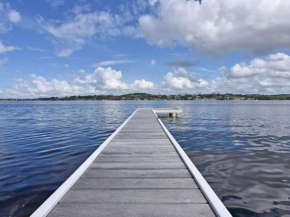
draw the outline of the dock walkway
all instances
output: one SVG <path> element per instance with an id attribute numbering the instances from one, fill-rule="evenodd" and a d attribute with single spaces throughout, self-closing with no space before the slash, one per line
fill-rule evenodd
<path id="1" fill-rule="evenodd" d="M 73 174 L 32 216 L 66 217 L 79 216 L 116 216 L 120 217 L 135 216 L 189 216 L 194 217 L 231 216 L 224 207 L 215 208 L 215 202 L 211 203 L 205 191 L 201 189 L 202 183 L 198 185 L 193 177 L 193 172 L 189 169 L 181 155 L 169 136 L 160 120 L 157 119 L 155 113 L 150 109 L 138 109 L 133 114 L 109 139 L 105 145 L 103 144 L 97 154 L 91 156 L 91 162 L 87 162 L 87 165 L 82 165 L 78 170 L 82 167 L 81 171 L 76 171 L 77 175 Z M 221 202 L 217 206 L 224 206 Z"/>

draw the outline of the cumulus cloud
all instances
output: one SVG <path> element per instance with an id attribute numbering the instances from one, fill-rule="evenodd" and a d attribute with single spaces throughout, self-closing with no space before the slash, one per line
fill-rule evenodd
<path id="1" fill-rule="evenodd" d="M 205 91 L 208 87 L 209 89 L 209 84 L 207 81 L 198 78 L 192 74 L 188 72 L 187 72 L 185 68 L 179 68 L 173 72 L 169 72 L 165 75 L 163 83 L 164 86 L 171 89 L 180 90 L 187 90 L 192 89 L 199 90 L 204 89 Z"/>
<path id="2" fill-rule="evenodd" d="M 42 76 L 38 76 L 34 74 L 31 75 L 31 80 L 16 79 L 16 85 L 9 87 L 4 90 L 2 94 L 6 97 L 31 97 L 54 96 L 58 96 L 86 94 L 97 94 L 104 93 L 108 91 L 121 91 L 128 90 L 132 86 L 121 81 L 122 75 L 121 71 L 117 71 L 110 68 L 104 68 L 100 67 L 93 71 L 95 72 L 87 75 L 83 69 L 79 69 L 79 74 L 76 78 L 71 81 L 61 80 L 56 79 L 48 80 Z"/>
<path id="3" fill-rule="evenodd" d="M 50 94 L 53 95 L 57 96 L 62 95 L 67 95 L 72 93 L 72 89 L 71 88 L 67 81 L 62 81 L 54 79 L 50 81 L 48 81 L 44 78 L 42 76 L 38 76 L 32 73 L 31 78 L 31 82 L 28 82 L 22 79 L 16 79 L 17 83 L 16 85 L 3 91 L 5 95 L 9 96 L 20 97 L 46 96 Z"/>
<path id="4" fill-rule="evenodd" d="M 54 79 L 50 81 L 48 81 L 44 78 L 42 76 L 38 76 L 34 74 L 30 77 L 32 77 L 32 84 L 33 84 L 32 88 L 34 88 L 34 93 L 39 93 L 41 94 L 50 93 L 48 92 L 53 93 L 59 95 L 59 93 L 63 94 L 64 95 L 72 93 L 72 89 L 70 85 L 69 85 L 67 81 Z"/>
<path id="5" fill-rule="evenodd" d="M 79 75 L 71 81 L 55 79 L 50 80 L 50 81 L 43 77 L 32 74 L 30 80 L 25 80 L 20 78 L 16 79 L 16 85 L 7 88 L 2 91 L 2 97 L 21 97 L 25 98 L 30 97 L 59 96 L 74 95 L 99 94 L 112 93 L 122 93 L 126 91 L 136 91 L 145 89 L 150 90 L 155 88 L 155 85 L 151 82 L 143 79 L 139 80 L 135 80 L 131 85 L 122 81 L 122 71 L 117 71 L 109 67 L 107 68 L 99 67 L 92 73 L 86 74 L 84 70 L 82 69 L 79 70 Z"/>
<path id="6" fill-rule="evenodd" d="M 110 67 L 107 68 L 99 67 L 95 70 L 94 76 L 97 78 L 99 78 L 99 84 L 97 83 L 98 84 L 97 87 L 101 86 L 102 89 L 109 90 L 124 90 L 129 89 L 128 85 L 125 83 L 124 83 L 121 81 L 122 75 L 121 71 L 118 71 L 114 70 Z"/>
<path id="7" fill-rule="evenodd" d="M 264 75 L 266 74 L 277 77 L 289 77 L 290 79 L 290 56 L 287 55 L 283 53 L 276 53 L 278 54 L 273 54 L 268 56 L 265 60 L 258 58 L 256 58 L 250 62 L 250 64 L 243 63 L 239 64 L 237 64 L 231 68 L 231 70 L 228 76 L 231 78 L 240 78 L 251 77 L 259 75 Z"/>
<path id="8" fill-rule="evenodd" d="M 0 0 L 0 33 L 5 33 L 13 29 L 13 24 L 17 23 L 21 21 L 21 17 L 20 13 L 13 9 L 9 3 L 2 3 Z"/>
<path id="9" fill-rule="evenodd" d="M 110 60 L 108 61 L 104 61 L 92 64 L 92 65 L 90 66 L 95 67 L 110 66 L 118 64 L 122 64 L 131 63 L 134 61 L 132 60 Z"/>
<path id="10" fill-rule="evenodd" d="M 290 56 L 281 52 L 276 54 L 272 54 L 263 59 L 259 58 L 254 59 L 248 63 L 244 63 L 236 64 L 228 70 L 224 67 L 220 67 L 219 69 L 221 76 L 215 79 L 215 90 L 218 90 L 220 92 L 243 93 L 262 93 L 273 94 L 290 93 Z"/>
<path id="11" fill-rule="evenodd" d="M 140 79 L 142 80 L 135 80 L 133 84 L 133 88 L 138 89 L 153 89 L 155 88 L 153 82 L 147 81 L 144 79 Z"/>
<path id="12" fill-rule="evenodd" d="M 142 79 L 135 80 L 133 83 L 127 83 L 122 80 L 123 73 L 111 68 L 97 67 L 93 73 L 87 73 L 81 68 L 77 77 L 70 81 L 56 79 L 48 80 L 41 76 L 32 75 L 30 80 L 16 79 L 16 85 L 2 90 L 2 97 L 29 97 L 52 96 L 96 94 L 107 93 L 111 92 L 115 94 L 125 93 L 129 91 L 148 90 L 159 90 L 169 91 L 173 93 L 246 93 L 271 94 L 281 94 L 290 92 L 290 56 L 284 53 L 275 53 L 262 58 L 255 58 L 248 62 L 234 64 L 227 69 L 224 65 L 218 68 L 220 75 L 211 80 L 197 77 L 195 74 L 189 72 L 184 68 L 179 68 L 166 74 L 163 79 L 162 86 L 155 86 L 153 82 Z"/>
<path id="13" fill-rule="evenodd" d="M 171 46 L 177 44 L 183 45 L 191 48 L 195 48 L 199 51 L 211 55 L 219 55 L 228 52 L 239 50 L 248 50 L 258 54 L 264 54 L 280 48 L 290 48 L 290 15 L 289 11 L 290 5 L 290 1 L 279 0 L 275 1 L 262 0 L 256 1 L 242 0 L 238 1 L 226 0 L 203 0 L 201 4 L 197 1 L 191 0 L 159 0 L 156 13 L 143 15 L 139 19 L 139 28 L 143 35 L 150 44 L 155 44 L 161 46 Z M 150 1 L 153 5 L 157 1 Z"/>
<path id="14" fill-rule="evenodd" d="M 166 65 L 174 67 L 190 67 L 198 65 L 200 63 L 199 60 L 195 60 L 193 61 L 181 58 L 182 57 L 177 57 L 171 61 L 166 63 Z"/>
<path id="15" fill-rule="evenodd" d="M 231 68 L 231 73 L 230 71 L 229 77 L 234 78 L 238 78 L 251 77 L 265 72 L 265 69 L 263 68 L 256 68 L 251 65 L 249 66 L 244 63 L 240 63 L 242 64 L 237 64 Z"/>
<path id="16" fill-rule="evenodd" d="M 11 46 L 5 46 L 0 40 L 0 54 L 3 53 L 10 52 L 8 51 L 20 50 L 20 48 L 19 47 Z"/>
<path id="17" fill-rule="evenodd" d="M 21 21 L 21 17 L 20 13 L 14 10 L 11 10 L 8 15 L 10 21 L 14 23 L 17 23 Z"/>
<path id="18" fill-rule="evenodd" d="M 150 63 L 151 66 L 154 66 L 156 63 L 155 59 L 152 59 Z"/>

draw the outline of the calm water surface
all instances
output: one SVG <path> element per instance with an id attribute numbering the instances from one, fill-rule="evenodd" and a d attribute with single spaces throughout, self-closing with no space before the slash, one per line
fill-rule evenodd
<path id="1" fill-rule="evenodd" d="M 138 107 L 177 107 L 183 109 L 183 113 L 181 117 L 175 120 L 164 118 L 162 120 L 202 173 L 214 190 L 234 216 L 272 217 L 277 216 L 290 216 L 290 102 L 282 101 L 186 101 L 148 102 L 141 102 L 0 102 L 0 216 L 28 216 L 64 182 L 87 157 Z"/>

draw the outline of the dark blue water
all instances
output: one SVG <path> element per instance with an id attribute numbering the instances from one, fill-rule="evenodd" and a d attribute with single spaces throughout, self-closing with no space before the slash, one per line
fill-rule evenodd
<path id="1" fill-rule="evenodd" d="M 171 132 L 184 149 L 212 187 L 234 216 L 253 216 L 257 217 L 290 216 L 290 102 L 282 101 L 200 101 L 130 102 L 0 102 L 0 216 L 28 216 L 73 173 L 78 166 L 138 107 L 177 107 L 183 109 L 182 117 L 176 120 L 166 118 L 162 119 Z"/>

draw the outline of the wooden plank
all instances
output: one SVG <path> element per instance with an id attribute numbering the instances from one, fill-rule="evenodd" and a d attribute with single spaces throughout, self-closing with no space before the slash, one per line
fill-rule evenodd
<path id="1" fill-rule="evenodd" d="M 146 133 L 164 133 L 163 129 L 157 128 L 157 127 L 153 129 L 152 128 L 146 129 L 145 128 L 142 132 L 142 129 L 140 129 L 132 127 L 128 128 L 130 127 L 125 127 L 127 128 L 123 128 L 119 133 L 139 133 L 137 132 Z"/>
<path id="2" fill-rule="evenodd" d="M 87 204 L 110 203 L 131 203 L 136 204 L 153 203 L 166 203 L 185 204 L 208 203 L 205 199 L 199 189 L 174 189 L 162 190 L 164 189 L 156 190 L 95 190 L 77 190 L 71 189 L 64 197 L 60 203 L 78 203 Z"/>
<path id="3" fill-rule="evenodd" d="M 181 161 L 179 157 L 178 156 L 176 157 L 167 156 L 165 157 L 161 156 L 157 157 L 153 156 L 146 157 L 148 156 L 133 156 L 129 157 L 123 156 L 117 156 L 111 157 L 108 155 L 102 155 L 94 162 L 97 163 L 126 163 L 133 164 L 152 163 L 157 163 L 155 164 L 164 163 L 181 163 Z"/>
<path id="4" fill-rule="evenodd" d="M 173 147 L 169 140 L 167 139 L 161 139 L 149 140 L 151 139 L 146 140 L 142 140 L 142 143 L 140 143 L 140 140 L 136 139 L 122 139 L 122 141 L 114 139 L 113 139 L 111 143 L 110 142 L 110 147 L 112 147 L 114 145 L 119 145 L 136 146 L 142 146 L 147 145 L 158 146 L 162 146 Z"/>
<path id="5" fill-rule="evenodd" d="M 117 143 L 113 143 L 109 146 L 112 148 L 116 147 L 121 148 L 138 148 L 136 147 L 144 148 L 148 147 L 149 148 L 166 148 L 171 147 L 170 145 L 166 144 L 151 143 L 145 144 L 127 143 L 129 142 L 122 143 L 124 142 L 119 142 Z"/>
<path id="6" fill-rule="evenodd" d="M 120 140 L 118 141 L 127 140 L 134 140 L 138 139 L 139 141 L 139 144 L 142 144 L 142 141 L 139 140 L 150 140 L 165 139 L 167 138 L 167 136 L 163 134 L 144 134 L 142 133 L 138 134 L 132 133 L 134 134 L 118 134 L 115 138 L 115 140 Z"/>
<path id="7" fill-rule="evenodd" d="M 158 125 L 151 126 L 153 125 L 136 125 L 130 124 L 132 125 L 128 125 L 122 129 L 125 130 L 148 130 L 146 131 L 151 130 L 161 130 L 160 127 L 156 126 Z"/>
<path id="8" fill-rule="evenodd" d="M 129 122 L 127 126 L 131 128 L 149 128 L 149 129 L 153 127 L 159 129 L 161 128 L 158 126 L 158 122 L 154 123 L 149 123 L 151 122 L 147 123 L 141 123 L 135 122 L 137 123 L 130 123 L 129 125 Z"/>
<path id="9" fill-rule="evenodd" d="M 144 170 L 131 169 L 129 170 L 124 170 L 119 169 L 115 170 L 103 170 L 89 169 L 83 176 L 83 177 L 104 178 L 120 178 L 118 179 L 125 178 L 132 178 L 130 179 L 139 178 L 137 179 L 143 178 L 147 178 L 145 179 L 152 178 L 156 179 L 159 178 L 163 179 L 166 178 L 191 178 L 191 175 L 189 174 L 187 169 L 157 169 L 151 170 L 149 169 L 144 171 Z"/>
<path id="10" fill-rule="evenodd" d="M 137 179 L 112 179 L 108 178 L 104 179 L 84 178 L 82 178 L 74 185 L 73 189 L 171 189 L 196 189 L 197 187 L 195 183 L 192 178 L 184 178 L 158 179 L 147 179 L 143 178 Z"/>
<path id="11" fill-rule="evenodd" d="M 162 130 L 158 127 L 152 126 L 153 125 L 145 126 L 135 126 L 131 125 L 130 127 L 126 127 L 122 130 L 128 130 L 133 131 L 131 130 L 138 131 L 136 130 L 140 131 L 144 131 L 144 132 L 148 131 L 152 131 L 152 130 L 156 131 L 160 130 L 158 131 Z"/>
<path id="12" fill-rule="evenodd" d="M 178 157 L 178 155 L 177 153 L 172 151 L 170 152 L 163 152 L 145 151 L 129 151 L 131 150 L 123 151 L 115 151 L 111 150 L 113 151 L 107 151 L 103 153 L 102 152 L 102 156 L 107 156 L 113 158 L 119 156 L 120 156 L 124 157 L 129 158 L 133 156 L 136 157 L 136 156 L 145 157 Z"/>
<path id="13" fill-rule="evenodd" d="M 138 136 L 136 137 L 145 136 L 150 138 L 153 137 L 163 136 L 165 140 L 168 137 L 163 133 L 165 132 L 145 132 L 145 133 L 141 131 L 137 131 L 139 132 L 120 132 L 115 138 L 115 139 L 120 136 L 125 136 L 127 137 Z M 142 143 L 142 141 L 138 141 L 141 143 Z"/>
<path id="14" fill-rule="evenodd" d="M 181 162 L 179 163 L 133 163 L 135 164 L 129 163 L 93 163 L 90 168 L 95 169 L 184 169 L 186 168 L 184 164 Z"/>
<path id="15" fill-rule="evenodd" d="M 208 204 L 59 204 L 51 213 L 48 217 L 81 217 L 79 216 L 86 217 L 110 217 L 114 216 L 121 217 L 135 217 L 139 216 L 162 217 L 213 217 L 215 216 Z"/>
<path id="16" fill-rule="evenodd" d="M 139 134 L 144 133 L 142 134 L 147 133 L 145 134 L 149 133 L 147 134 L 154 133 L 163 133 L 163 131 L 159 129 L 154 130 L 150 129 L 142 129 L 144 130 L 140 129 L 135 129 L 136 128 L 128 130 L 123 130 L 119 133 L 126 134 L 138 133 Z"/>
<path id="17" fill-rule="evenodd" d="M 135 152 L 137 153 L 142 152 L 158 152 L 162 153 L 171 152 L 175 152 L 176 154 L 176 150 L 172 147 L 146 147 L 142 146 L 132 147 L 112 147 L 110 146 L 103 150 L 102 154 L 107 153 L 114 153 L 118 152 L 121 153 L 125 153 L 130 152 L 128 153 Z"/>

